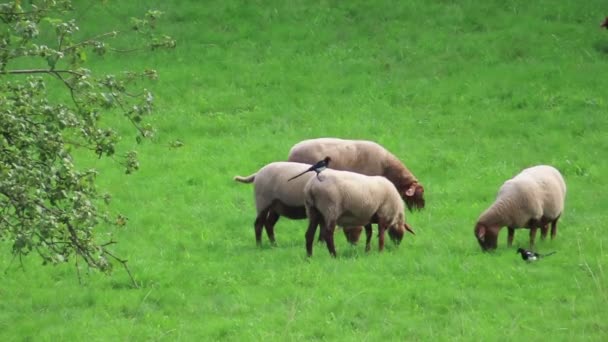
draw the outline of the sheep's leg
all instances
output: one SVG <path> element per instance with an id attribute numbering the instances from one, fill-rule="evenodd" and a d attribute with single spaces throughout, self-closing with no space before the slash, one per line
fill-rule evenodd
<path id="1" fill-rule="evenodd" d="M 366 244 L 365 251 L 368 252 L 370 251 L 371 247 L 372 229 L 372 224 L 370 223 L 366 225 L 365 226 L 366 240 Z"/>
<path id="2" fill-rule="evenodd" d="M 541 231 L 541 240 L 545 240 L 549 229 L 549 223 L 545 224 L 540 227 Z"/>
<path id="3" fill-rule="evenodd" d="M 325 221 L 324 230 L 325 238 L 329 253 L 334 257 L 336 257 L 336 253 L 333 236 L 334 238 L 334 231 L 336 224 L 335 220 L 330 220 L 326 222 Z"/>
<path id="4" fill-rule="evenodd" d="M 272 245 L 276 245 L 276 242 L 274 232 L 274 227 L 278 220 L 279 220 L 280 216 L 278 213 L 273 210 L 270 210 L 266 220 L 265 225 L 266 233 Z"/>
<path id="5" fill-rule="evenodd" d="M 319 232 L 318 236 L 318 240 L 316 241 L 321 242 L 325 242 L 325 237 L 323 231 L 323 229 L 320 229 Z"/>
<path id="6" fill-rule="evenodd" d="M 508 228 L 508 239 L 507 243 L 508 247 L 511 247 L 514 238 L 515 228 L 509 227 Z"/>
<path id="7" fill-rule="evenodd" d="M 536 230 L 537 232 L 538 227 L 533 227 L 531 228 L 530 229 L 530 235 L 529 233 L 530 239 L 530 249 L 533 249 L 535 242 Z"/>
<path id="8" fill-rule="evenodd" d="M 382 251 L 384 247 L 384 241 L 385 243 L 384 234 L 386 229 L 386 225 L 384 221 L 385 220 L 380 220 L 378 224 L 378 229 L 379 247 L 379 251 Z"/>
<path id="9" fill-rule="evenodd" d="M 553 240 L 555 238 L 557 230 L 557 221 L 558 221 L 560 217 L 558 216 L 555 220 L 551 222 L 551 239 Z"/>
<path id="10" fill-rule="evenodd" d="M 313 255 L 312 254 L 314 239 L 315 232 L 320 221 L 321 221 L 321 217 L 319 213 L 313 208 L 309 213 L 309 223 L 307 231 L 305 235 L 306 241 L 306 246 L 307 254 L 309 257 Z"/>
<path id="11" fill-rule="evenodd" d="M 261 242 L 262 230 L 264 225 L 266 221 L 269 211 L 269 209 L 268 208 L 259 212 L 254 223 L 255 236 L 256 240 L 256 244 L 261 247 L 262 240 Z"/>

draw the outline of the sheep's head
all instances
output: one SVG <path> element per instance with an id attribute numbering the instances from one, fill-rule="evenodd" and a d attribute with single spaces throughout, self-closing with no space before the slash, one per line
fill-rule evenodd
<path id="1" fill-rule="evenodd" d="M 400 243 L 404 236 L 406 231 L 411 233 L 411 234 L 415 235 L 415 233 L 410 226 L 406 223 L 401 223 L 403 224 L 395 225 L 395 226 L 388 229 L 388 234 L 390 238 L 394 243 L 398 245 Z"/>
<path id="2" fill-rule="evenodd" d="M 360 236 L 363 229 L 363 227 L 360 226 L 356 227 L 344 227 L 343 230 L 345 236 L 348 242 L 354 245 L 355 243 L 356 245 L 359 240 Z"/>
<path id="3" fill-rule="evenodd" d="M 478 223 L 475 227 L 474 233 L 483 251 L 494 250 L 497 246 L 497 236 L 498 231 L 497 227 L 491 226 L 490 227 L 480 223 Z"/>
<path id="4" fill-rule="evenodd" d="M 412 211 L 414 208 L 419 210 L 424 208 L 425 206 L 424 191 L 424 187 L 420 184 L 417 181 L 408 185 L 401 187 L 400 192 L 401 196 L 405 202 L 409 210 Z"/>

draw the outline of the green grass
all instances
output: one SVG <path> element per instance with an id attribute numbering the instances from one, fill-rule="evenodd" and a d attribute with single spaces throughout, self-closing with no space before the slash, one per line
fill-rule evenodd
<path id="1" fill-rule="evenodd" d="M 502 340 L 603 341 L 608 335 L 608 240 L 606 236 L 608 123 L 607 104 L 608 33 L 597 28 L 606 13 L 602 1 L 373 1 L 227 1 L 133 1 L 95 7 L 81 17 L 90 25 L 82 34 L 115 26 L 147 8 L 159 8 L 167 13 L 161 24 L 179 43 L 175 51 L 97 61 L 103 70 L 156 67 L 161 77 L 154 88 L 159 111 L 151 120 L 158 130 L 155 138 L 138 146 L 126 135 L 122 145 L 139 150 L 142 170 L 127 177 L 109 161 L 96 161 L 101 189 L 113 193 L 112 211 L 128 215 L 129 225 L 116 233 L 118 254 L 126 258 L 142 288 L 130 289 L 127 274 L 118 268 L 112 277 L 91 273 L 80 286 L 72 264 L 42 268 L 35 257 L 25 259 L 25 273 L 12 267 L 0 280 L 0 339 L 4 341 L 111 340 L 282 340 Z M 305 221 L 280 220 L 276 228 L 278 247 L 255 247 L 253 187 L 232 182 L 232 175 L 248 175 L 269 162 L 286 159 L 290 146 L 303 139 L 323 136 L 370 139 L 382 144 L 404 161 L 426 187 L 427 209 L 406 216 L 418 234 L 378 254 L 376 240 L 370 253 L 348 245 L 339 231 L 336 237 L 338 258 L 332 259 L 323 245 L 315 244 L 313 258 L 306 258 L 304 244 Z M 525 264 L 506 243 L 506 232 L 502 232 L 496 253 L 482 254 L 472 233 L 476 218 L 493 200 L 500 185 L 524 167 L 542 163 L 553 164 L 563 172 L 568 186 L 566 209 L 555 240 L 538 243 L 538 251 L 558 253 L 535 264 Z M 517 231 L 515 245 L 527 245 L 527 231 Z M 10 265 L 9 247 L 4 246 L 0 269 Z M 169 147 L 177 138 L 185 143 L 180 149 Z"/>

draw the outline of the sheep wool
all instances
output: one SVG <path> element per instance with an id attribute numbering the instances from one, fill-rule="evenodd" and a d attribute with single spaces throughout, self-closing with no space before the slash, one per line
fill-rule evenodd
<path id="1" fill-rule="evenodd" d="M 303 189 L 309 179 L 315 175 L 314 173 L 306 173 L 288 183 L 289 178 L 310 168 L 309 164 L 286 162 L 273 162 L 263 167 L 255 173 L 247 177 L 235 176 L 234 180 L 244 183 L 254 183 L 255 200 L 257 215 L 254 225 L 257 245 L 261 245 L 261 240 L 262 228 L 265 227 L 268 238 L 274 244 L 276 241 L 274 235 L 274 227 L 280 216 L 285 216 L 291 219 L 302 219 L 306 218 Z"/>
<path id="2" fill-rule="evenodd" d="M 397 189 L 410 210 L 424 208 L 424 189 L 412 172 L 395 156 L 382 146 L 372 141 L 360 140 L 349 140 L 334 138 L 319 138 L 302 141 L 293 146 L 289 153 L 288 160 L 293 162 L 314 163 L 326 156 L 331 158 L 330 168 L 337 170 L 351 171 L 370 176 L 383 176 L 389 179 Z"/>
<path id="3" fill-rule="evenodd" d="M 545 239 L 549 222 L 551 226 L 551 237 L 555 238 L 557 222 L 563 212 L 566 193 L 566 186 L 563 178 L 559 171 L 552 166 L 540 165 L 525 169 L 502 185 L 493 204 L 479 216 L 475 230 L 475 234 L 483 250 L 496 248 L 496 241 L 499 230 L 505 226 L 509 228 L 508 246 L 512 244 L 514 229 L 519 228 L 530 228 L 530 245 L 533 246 L 536 229 L 541 228 L 541 237 Z"/>
<path id="4" fill-rule="evenodd" d="M 257 172 L 247 177 L 235 176 L 233 180 L 243 183 L 254 183 L 254 195 L 257 215 L 254 224 L 256 243 L 260 246 L 263 226 L 265 227 L 266 233 L 272 244 L 276 243 L 274 232 L 274 226 L 281 216 L 293 219 L 306 219 L 306 214 L 304 193 L 303 189 L 310 179 L 316 177 L 314 172 L 310 172 L 288 182 L 288 179 L 310 168 L 309 164 L 289 162 L 273 162 L 263 167 Z M 346 236 L 350 243 L 357 243 L 362 227 L 350 227 L 344 230 Z M 372 231 L 365 230 L 369 240 Z"/>
<path id="5" fill-rule="evenodd" d="M 312 241 L 316 227 L 319 223 L 323 221 L 327 244 L 330 254 L 335 255 L 335 248 L 333 244 L 333 231 L 336 225 L 343 226 L 357 226 L 366 225 L 373 222 L 379 224 L 379 249 L 383 250 L 384 238 L 384 230 L 388 228 L 392 236 L 397 236 L 400 240 L 406 230 L 414 233 L 405 222 L 403 202 L 393 184 L 385 178 L 380 176 L 368 176 L 352 172 L 327 169 L 317 177 L 310 178 L 304 189 L 306 210 L 309 217 L 309 229 L 307 233 L 307 254 L 312 255 Z"/>

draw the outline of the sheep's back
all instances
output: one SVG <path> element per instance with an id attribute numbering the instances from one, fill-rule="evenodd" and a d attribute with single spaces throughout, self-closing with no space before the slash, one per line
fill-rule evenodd
<path id="1" fill-rule="evenodd" d="M 309 164 L 286 162 L 273 162 L 260 169 L 256 175 L 254 182 L 255 189 L 256 203 L 260 209 L 269 206 L 273 201 L 278 200 L 286 205 L 296 207 L 302 207 L 305 203 L 304 192 L 303 194 L 304 187 L 310 178 L 315 176 L 315 172 L 309 172 L 295 179 L 288 181 L 288 179 L 310 168 Z"/>
<path id="2" fill-rule="evenodd" d="M 552 219 L 557 218 L 563 211 L 566 192 L 566 187 L 565 182 L 560 172 L 552 166 L 544 165 L 540 165 L 523 170 L 521 174 L 525 175 L 534 180 L 537 185 L 536 189 L 538 198 L 540 199 L 543 210 L 543 216 Z"/>
<path id="3" fill-rule="evenodd" d="M 329 165 L 330 168 L 337 170 L 351 171 L 371 176 L 382 175 L 388 152 L 385 148 L 374 142 L 362 140 L 349 140 L 334 138 L 320 138 L 316 139 L 305 140 L 294 145 L 289 152 L 288 160 L 294 162 L 308 163 L 313 164 L 327 156 L 331 158 Z"/>
<path id="4" fill-rule="evenodd" d="M 530 219 L 539 220 L 543 217 L 550 219 L 555 219 L 560 215 L 563 210 L 563 206 L 565 193 L 565 184 L 562 177 L 556 169 L 548 166 L 536 166 L 524 170 L 512 178 L 508 180 L 501 186 L 495 202 L 487 211 L 482 214 L 483 220 L 493 216 L 501 218 L 501 221 L 510 225 L 520 227 L 525 227 Z"/>
<path id="5" fill-rule="evenodd" d="M 394 207 L 401 207 L 403 212 L 403 204 L 393 185 L 382 176 L 367 176 L 352 172 L 327 169 L 320 174 L 320 179 L 312 178 L 305 187 L 306 203 L 314 206 L 323 213 L 324 217 L 332 217 L 336 219 L 338 224 L 342 226 L 361 225 L 368 223 L 370 218 L 376 213 L 383 214 L 383 211 L 395 211 Z M 387 201 L 392 202 L 392 209 L 387 208 Z"/>
<path id="6" fill-rule="evenodd" d="M 517 177 L 506 181 L 501 187 L 498 194 L 492 210 L 502 217 L 508 226 L 522 227 L 526 226 L 530 219 L 540 219 L 543 215 L 543 209 L 542 202 L 539 198 L 539 191 L 537 183 L 532 179 L 528 177 Z"/>

